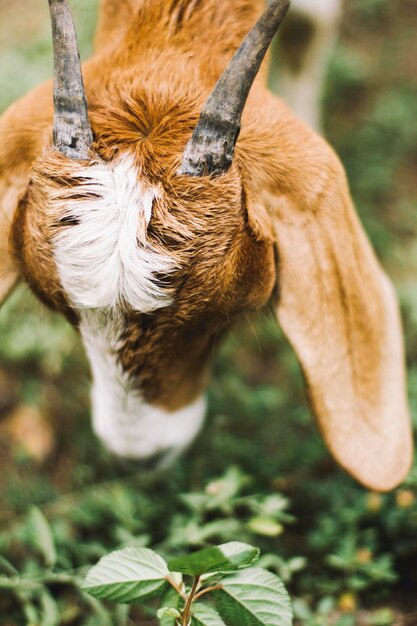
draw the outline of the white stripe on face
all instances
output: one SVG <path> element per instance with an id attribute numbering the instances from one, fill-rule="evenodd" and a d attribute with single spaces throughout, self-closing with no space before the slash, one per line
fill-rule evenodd
<path id="1" fill-rule="evenodd" d="M 146 232 L 151 219 L 154 200 L 158 195 L 157 188 L 146 188 L 138 179 L 138 173 L 131 156 L 127 154 L 113 164 L 97 163 L 83 168 L 74 174 L 75 186 L 58 193 L 56 199 L 56 211 L 61 219 L 67 217 L 72 221 L 71 225 L 60 229 L 54 240 L 54 253 L 60 279 L 63 287 L 74 307 L 79 309 L 94 308 L 115 308 L 124 304 L 139 312 L 146 313 L 171 304 L 171 293 L 157 282 L 156 275 L 170 274 L 175 268 L 174 260 L 156 249 L 147 241 Z"/>

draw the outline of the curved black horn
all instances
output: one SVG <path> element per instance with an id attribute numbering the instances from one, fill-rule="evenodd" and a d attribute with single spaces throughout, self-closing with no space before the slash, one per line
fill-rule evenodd
<path id="1" fill-rule="evenodd" d="M 210 174 L 220 174 L 228 170 L 232 163 L 235 145 L 239 136 L 241 116 L 251 88 L 265 55 L 272 40 L 282 22 L 289 7 L 289 0 L 275 0 L 269 6 L 236 52 L 205 104 L 198 123 L 184 152 L 179 174 L 194 176 L 200 176 Z"/>
<path id="2" fill-rule="evenodd" d="M 88 110 L 84 87 L 75 26 L 67 0 L 49 0 L 52 28 L 54 55 L 54 124 L 53 139 L 55 147 L 67 157 L 74 159 L 87 159 L 93 136 L 88 116 Z"/>

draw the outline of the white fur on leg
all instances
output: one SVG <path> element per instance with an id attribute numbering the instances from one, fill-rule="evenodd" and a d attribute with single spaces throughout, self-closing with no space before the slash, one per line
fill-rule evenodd
<path id="1" fill-rule="evenodd" d="M 167 452 L 172 460 L 190 444 L 200 430 L 204 420 L 206 405 L 205 399 L 201 397 L 189 405 L 172 413 L 150 405 L 142 400 L 139 392 L 131 386 L 130 381 L 117 362 L 115 352 L 117 348 L 117 319 L 110 324 L 106 318 L 102 326 L 98 315 L 91 312 L 87 316 L 83 316 L 81 331 L 90 361 L 93 375 L 92 403 L 93 413 L 93 428 L 97 435 L 110 451 L 125 458 L 138 459 L 145 459 L 159 453 Z"/>

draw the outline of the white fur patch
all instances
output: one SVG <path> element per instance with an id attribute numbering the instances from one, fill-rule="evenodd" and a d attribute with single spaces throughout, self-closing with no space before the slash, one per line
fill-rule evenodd
<path id="1" fill-rule="evenodd" d="M 118 348 L 117 338 L 119 334 L 117 317 L 110 321 L 107 316 L 102 318 L 96 313 L 84 314 L 80 328 L 91 364 L 93 376 L 92 401 L 94 431 L 110 451 L 125 458 L 142 459 L 161 453 L 168 453 L 169 458 L 173 459 L 189 445 L 198 433 L 203 423 L 206 407 L 205 399 L 201 397 L 191 404 L 177 411 L 169 412 L 145 403 L 137 390 L 133 389 L 128 377 L 117 362 L 115 353 Z"/>
<path id="2" fill-rule="evenodd" d="M 176 268 L 172 258 L 153 248 L 146 239 L 146 231 L 151 219 L 153 203 L 158 194 L 157 188 L 147 188 L 140 182 L 132 157 L 127 155 L 112 164 L 98 163 L 81 169 L 75 175 L 77 182 L 74 193 L 82 197 L 63 199 L 59 217 L 67 217 L 79 222 L 60 229 L 54 240 L 55 257 L 62 285 L 74 306 L 78 308 L 114 308 L 126 304 L 137 311 L 145 313 L 168 305 L 171 301 L 169 290 L 163 289 L 156 279 L 157 274 L 168 274 Z"/>

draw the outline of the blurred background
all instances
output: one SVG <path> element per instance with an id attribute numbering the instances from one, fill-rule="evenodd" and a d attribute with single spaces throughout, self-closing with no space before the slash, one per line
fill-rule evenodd
<path id="1" fill-rule="evenodd" d="M 91 433 L 89 413 L 89 371 L 79 339 L 67 323 L 38 304 L 25 287 L 20 287 L 0 311 L 0 625 L 21 626 L 154 624 L 151 608 L 115 609 L 88 598 L 77 590 L 76 580 L 107 551 L 126 545 L 152 546 L 167 555 L 237 538 L 261 546 L 265 565 L 282 576 L 294 600 L 297 623 L 303 626 L 417 626 L 417 468 L 396 492 L 384 495 L 367 492 L 341 471 L 329 457 L 315 429 L 305 397 L 298 364 L 267 309 L 255 319 L 245 319 L 231 333 L 218 354 L 209 393 L 209 414 L 205 429 L 189 453 L 168 472 L 157 475 L 131 469 L 115 461 L 100 446 Z M 405 324 L 410 400 L 414 419 L 417 423 L 417 5 L 415 0 L 349 0 L 344 8 L 340 35 L 330 60 L 323 99 L 323 130 L 341 157 L 348 174 L 357 209 L 378 254 L 397 287 Z M 0 111 L 53 72 L 48 9 L 46 0 L 0 0 Z M 97 0 L 72 0 L 83 58 L 90 55 L 97 11 Z M 16 572 L 37 581 L 35 585 L 10 585 Z M 56 572 L 72 572 L 58 579 Z"/>

